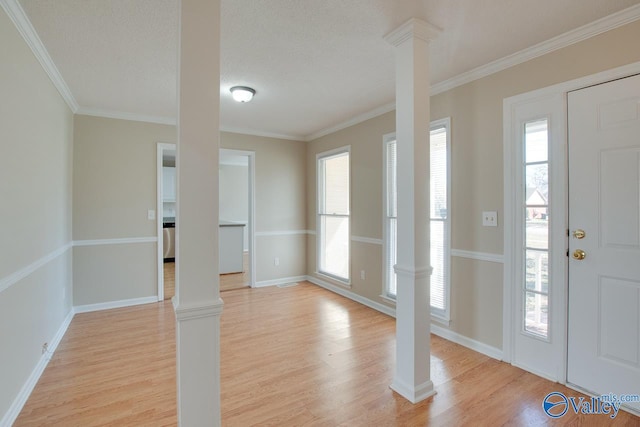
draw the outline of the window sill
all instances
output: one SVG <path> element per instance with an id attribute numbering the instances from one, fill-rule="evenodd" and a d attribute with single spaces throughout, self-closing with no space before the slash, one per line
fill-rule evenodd
<path id="1" fill-rule="evenodd" d="M 450 318 L 441 315 L 433 314 L 432 312 L 431 317 L 431 322 L 432 322 L 445 326 L 449 327 L 451 322 Z M 396 301 L 395 299 L 383 294 L 382 294 L 378 296 L 385 302 L 386 302 L 393 305 L 394 306 L 396 305 Z"/>
<path id="2" fill-rule="evenodd" d="M 432 313 L 431 316 L 431 321 L 438 324 L 449 327 L 451 322 L 450 318 L 438 315 L 436 315 Z"/>
<path id="3" fill-rule="evenodd" d="M 335 276 L 324 273 L 317 271 L 315 273 L 320 279 L 328 281 L 332 284 L 340 286 L 349 289 L 351 289 L 351 284 L 350 280 L 346 280 L 338 278 Z"/>
<path id="4" fill-rule="evenodd" d="M 386 302 L 394 305 L 394 306 L 396 305 L 396 301 L 395 299 L 383 294 L 382 294 L 378 296 Z"/>

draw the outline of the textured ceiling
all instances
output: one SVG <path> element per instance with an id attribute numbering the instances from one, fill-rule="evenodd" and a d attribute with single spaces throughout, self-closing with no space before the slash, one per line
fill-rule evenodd
<path id="1" fill-rule="evenodd" d="M 301 139 L 394 101 L 394 51 L 383 39 L 384 35 L 411 17 L 423 18 L 444 30 L 431 45 L 431 83 L 436 84 L 639 3 L 633 0 L 385 0 L 222 0 L 221 57 L 221 125 L 224 129 L 263 134 L 286 135 Z M 177 38 L 177 0 L 19 0 L 22 6 L 81 109 L 167 118 L 175 118 Z M 252 103 L 239 104 L 232 101 L 228 89 L 235 85 L 249 85 L 258 91 Z"/>

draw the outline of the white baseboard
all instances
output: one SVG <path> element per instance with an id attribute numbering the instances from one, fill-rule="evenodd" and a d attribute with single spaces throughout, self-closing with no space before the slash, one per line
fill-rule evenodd
<path id="1" fill-rule="evenodd" d="M 472 339 L 446 328 L 436 325 L 431 322 L 431 332 L 436 335 L 455 343 L 498 360 L 502 360 L 503 355 L 502 350 Z M 361 296 L 351 291 L 329 283 L 312 276 L 307 276 L 306 280 L 314 284 L 338 294 L 395 318 L 395 308 L 384 305 Z"/>
<path id="2" fill-rule="evenodd" d="M 256 288 L 280 285 L 303 281 L 307 280 L 307 276 L 295 276 L 291 277 L 281 278 L 275 279 L 256 282 L 254 286 Z"/>
<path id="3" fill-rule="evenodd" d="M 475 340 L 462 335 L 449 329 L 447 329 L 432 323 L 431 326 L 431 332 L 436 335 L 450 341 L 468 348 L 497 360 L 502 360 L 503 356 L 502 350 L 497 348 Z"/>
<path id="4" fill-rule="evenodd" d="M 48 351 L 42 355 L 34 369 L 9 408 L 8 410 L 0 421 L 0 427 L 10 427 L 15 421 L 32 392 L 40 377 L 44 371 L 61 340 L 69 326 L 75 313 L 72 307 L 53 338 L 49 342 Z"/>
<path id="5" fill-rule="evenodd" d="M 306 280 L 316 285 L 331 291 L 376 310 L 392 317 L 395 317 L 395 309 L 361 296 L 347 289 L 337 286 L 318 278 L 311 276 L 306 276 Z"/>
<path id="6" fill-rule="evenodd" d="M 132 306 L 159 302 L 157 296 L 151 296 L 139 298 L 115 301 L 100 303 L 76 306 L 74 308 L 75 313 L 81 313 L 105 310 Z"/>

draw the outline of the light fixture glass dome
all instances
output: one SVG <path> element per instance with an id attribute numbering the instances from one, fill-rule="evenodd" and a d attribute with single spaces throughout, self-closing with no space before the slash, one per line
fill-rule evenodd
<path id="1" fill-rule="evenodd" d="M 235 101 L 244 103 L 251 101 L 256 92 L 255 90 L 249 87 L 243 86 L 236 86 L 229 89 Z"/>

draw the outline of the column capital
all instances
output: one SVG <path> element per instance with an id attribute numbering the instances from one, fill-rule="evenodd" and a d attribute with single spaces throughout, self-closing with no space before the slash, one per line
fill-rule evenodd
<path id="1" fill-rule="evenodd" d="M 415 18 L 411 18 L 400 26 L 383 37 L 386 41 L 396 47 L 408 40 L 412 38 L 417 38 L 427 42 L 429 42 L 435 38 L 443 30 L 425 21 Z"/>

